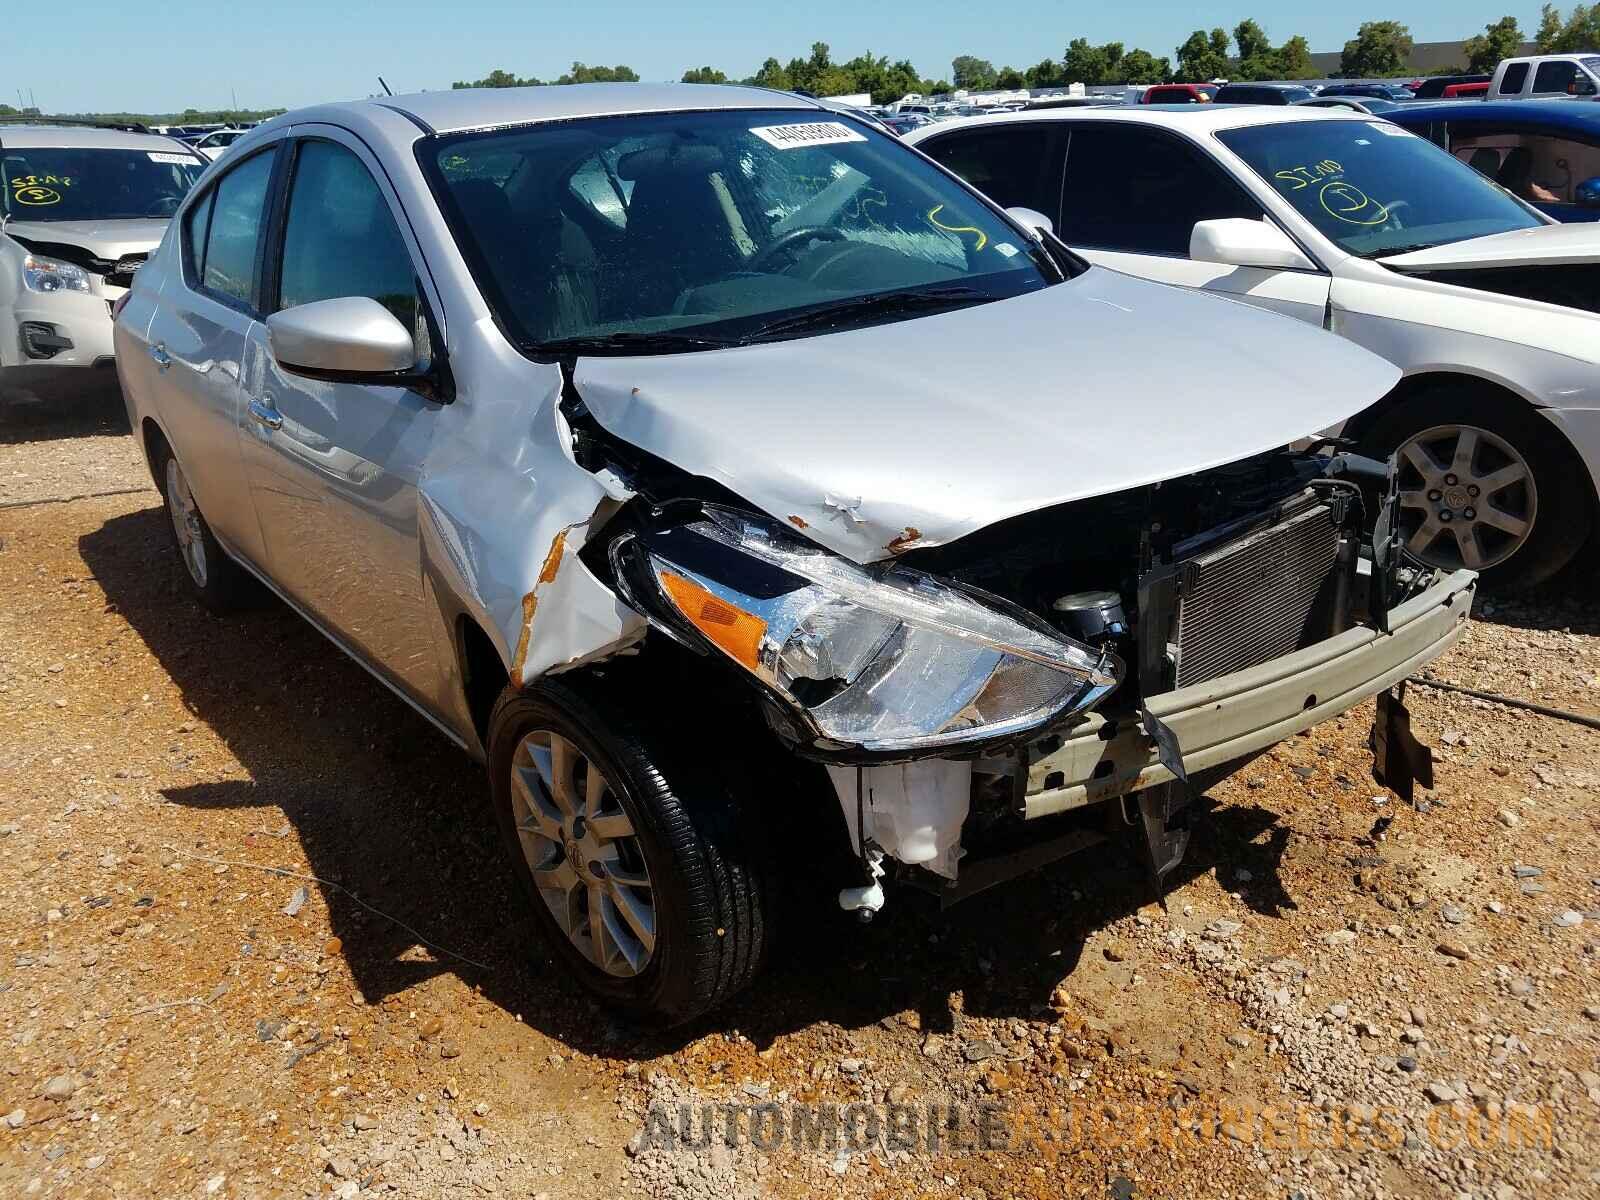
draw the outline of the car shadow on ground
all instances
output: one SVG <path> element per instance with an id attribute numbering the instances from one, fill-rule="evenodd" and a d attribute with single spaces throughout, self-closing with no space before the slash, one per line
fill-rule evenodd
<path id="1" fill-rule="evenodd" d="M 126 409 L 120 393 L 114 388 L 100 388 L 56 400 L 37 402 L 16 402 L 0 397 L 0 445 L 43 442 L 79 437 L 127 434 L 130 428 Z"/>
<path id="2" fill-rule="evenodd" d="M 1131 845 L 1080 856 L 941 910 L 934 897 L 896 887 L 885 912 L 869 926 L 845 918 L 809 863 L 794 864 L 781 951 L 750 990 L 696 1025 L 654 1036 L 621 1025 L 588 1001 L 532 941 L 532 926 L 483 798 L 488 789 L 481 769 L 284 605 L 266 597 L 252 610 L 219 620 L 192 601 L 160 507 L 114 518 L 79 540 L 82 557 L 106 593 L 108 606 L 126 619 L 182 693 L 183 704 L 237 756 L 249 779 L 162 783 L 167 801 L 193 809 L 262 809 L 260 826 L 242 845 L 211 838 L 195 854 L 268 863 L 285 817 L 316 876 L 340 886 L 322 888 L 333 929 L 363 997 L 373 1003 L 440 973 L 450 973 L 547 1034 L 582 1051 L 632 1058 L 661 1054 L 710 1031 L 736 1028 L 759 1043 L 819 1020 L 854 1028 L 914 1009 L 930 1031 L 950 1026 L 953 993 L 967 1014 L 1030 1017 L 1043 1012 L 1054 986 L 1073 971 L 1091 932 L 1155 898 Z M 1250 900 L 1268 914 L 1293 904 L 1275 879 L 1286 835 L 1275 812 L 1246 805 L 1226 805 L 1200 823 L 1186 862 L 1169 882 L 1174 887 L 1202 873 L 1246 864 L 1255 877 Z M 420 953 L 416 935 L 364 908 L 352 895 L 462 957 Z M 285 902 L 297 884 L 284 879 Z"/>

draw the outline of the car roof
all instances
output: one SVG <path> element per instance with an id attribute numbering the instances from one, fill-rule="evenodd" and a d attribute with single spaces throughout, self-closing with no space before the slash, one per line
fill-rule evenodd
<path id="1" fill-rule="evenodd" d="M 39 123 L 7 124 L 0 118 L 0 145 L 10 148 L 126 149 L 169 152 L 183 145 L 173 138 L 155 134 L 141 134 L 91 126 Z"/>
<path id="2" fill-rule="evenodd" d="M 1600 134 L 1600 102 L 1554 99 L 1546 100 L 1458 101 L 1438 103 L 1409 103 L 1387 117 L 1404 126 L 1442 121 L 1458 124 L 1483 124 L 1536 126 L 1592 135 Z"/>
<path id="3" fill-rule="evenodd" d="M 982 117 L 961 118 L 913 132 L 907 139 L 914 143 L 936 130 L 941 134 L 957 128 L 968 128 L 1026 121 L 1113 121 L 1174 127 L 1181 126 L 1193 132 L 1205 132 L 1284 122 L 1346 120 L 1370 122 L 1377 118 L 1348 109 L 1308 108 L 1293 105 L 1281 106 L 1234 105 L 1212 103 L 1044 109 Z"/>
<path id="4" fill-rule="evenodd" d="M 516 88 L 469 88 L 374 98 L 295 111 L 275 119 L 273 124 L 337 119 L 338 115 L 376 106 L 401 113 L 429 132 L 450 133 L 487 128 L 590 117 L 683 111 L 762 109 L 830 111 L 804 97 L 768 89 L 731 85 L 628 83 L 597 83 Z"/>

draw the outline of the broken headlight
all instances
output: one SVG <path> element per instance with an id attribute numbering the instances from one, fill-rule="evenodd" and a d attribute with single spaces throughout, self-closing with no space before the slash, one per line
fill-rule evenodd
<path id="1" fill-rule="evenodd" d="M 36 292 L 47 293 L 63 291 L 73 291 L 88 294 L 91 290 L 89 273 L 80 266 L 50 258 L 29 254 L 23 258 L 22 271 L 24 287 Z"/>
<path id="2" fill-rule="evenodd" d="M 1025 735 L 1070 712 L 1091 708 L 1120 683 L 1124 666 L 1114 655 L 1081 645 L 999 598 L 963 588 L 894 562 L 861 567 L 735 510 L 706 505 L 702 520 L 617 540 L 610 549 L 617 579 L 630 602 L 680 639 L 701 650 L 713 647 L 748 671 L 784 702 L 773 714 L 782 732 L 823 752 L 864 751 L 872 755 L 910 755 Z"/>

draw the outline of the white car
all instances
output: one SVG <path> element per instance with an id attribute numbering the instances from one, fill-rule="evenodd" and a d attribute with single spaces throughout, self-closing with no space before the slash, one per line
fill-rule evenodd
<path id="1" fill-rule="evenodd" d="M 193 143 L 193 148 L 208 159 L 214 160 L 220 157 L 233 143 L 246 134 L 249 130 L 229 128 L 215 131 L 204 136 Z"/>
<path id="2" fill-rule="evenodd" d="M 1323 326 L 1383 355 L 1404 371 L 1398 387 L 1340 427 L 1371 453 L 1400 453 L 1403 527 L 1410 551 L 1431 563 L 1484 570 L 1492 584 L 1526 586 L 1549 578 L 1579 554 L 1593 529 L 1600 468 L 1600 224 L 1561 225 L 1433 144 L 1386 121 L 1334 110 L 1196 105 L 1184 110 L 1062 110 L 964 121 L 912 132 L 906 139 L 1007 206 L 1031 208 L 1048 217 L 1066 243 L 1095 263 L 1151 279 L 1227 295 Z M 1226 393 L 1195 396 L 1196 419 L 1229 402 Z"/>
<path id="3" fill-rule="evenodd" d="M 0 120 L 0 296 L 0 403 L 43 403 L 114 390 L 112 306 L 125 295 L 133 277 L 161 241 L 169 221 L 206 166 L 206 160 L 171 138 L 91 125 L 41 122 L 7 124 Z"/>
<path id="4" fill-rule="evenodd" d="M 1496 69 L 1488 94 L 1488 99 L 1523 99 L 1571 96 L 1594 97 L 1600 94 L 1600 52 L 1591 51 L 1586 53 L 1545 55 L 1502 60 Z"/>

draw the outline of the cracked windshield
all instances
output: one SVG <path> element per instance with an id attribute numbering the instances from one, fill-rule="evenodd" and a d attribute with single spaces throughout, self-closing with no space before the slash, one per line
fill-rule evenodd
<path id="1" fill-rule="evenodd" d="M 816 313 L 821 324 L 805 323 L 804 332 L 983 302 L 1041 288 L 1048 283 L 1025 236 L 929 164 L 853 121 L 800 111 L 738 111 L 601 119 L 443 139 L 425 154 L 460 243 L 481 265 L 480 277 L 502 323 L 526 350 L 579 339 L 594 353 L 594 339 L 669 350 L 672 335 L 692 333 L 698 340 L 755 340 L 790 332 L 789 318 Z"/>

